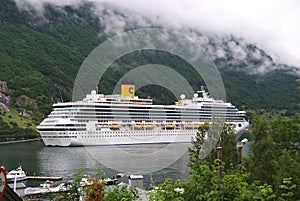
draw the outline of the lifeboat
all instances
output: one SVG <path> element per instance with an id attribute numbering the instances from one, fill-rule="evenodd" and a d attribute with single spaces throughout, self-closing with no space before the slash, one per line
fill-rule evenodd
<path id="1" fill-rule="evenodd" d="M 149 128 L 154 126 L 154 124 L 152 123 L 148 123 L 144 125 L 147 127 L 149 127 Z"/>
<path id="2" fill-rule="evenodd" d="M 119 128 L 120 126 L 120 125 L 116 123 L 109 124 L 109 127 L 112 128 Z"/>
<path id="3" fill-rule="evenodd" d="M 142 128 L 143 126 L 143 124 L 141 123 L 136 123 L 134 126 L 137 128 Z"/>
<path id="4" fill-rule="evenodd" d="M 166 124 L 164 125 L 168 128 L 174 128 L 175 126 L 175 124 L 169 123 L 170 124 Z"/>
<path id="5" fill-rule="evenodd" d="M 194 126 L 194 127 L 199 128 L 201 126 L 203 126 L 199 123 L 195 123 Z"/>

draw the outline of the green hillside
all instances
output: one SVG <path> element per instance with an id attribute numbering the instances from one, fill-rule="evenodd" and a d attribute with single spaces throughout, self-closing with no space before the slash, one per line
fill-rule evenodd
<path id="1" fill-rule="evenodd" d="M 74 80 L 78 70 L 88 54 L 106 39 L 101 23 L 97 17 L 92 14 L 91 9 L 92 5 L 87 4 L 77 9 L 66 7 L 61 10 L 48 5 L 43 16 L 39 15 L 33 11 L 31 12 L 19 11 L 12 0 L 0 0 L 0 80 L 7 83 L 8 90 L 0 92 L 11 99 L 9 105 L 10 111 L 0 113 L 1 121 L 0 128 L 11 128 L 11 130 L 29 125 L 33 128 L 50 112 L 52 103 L 60 100 L 60 92 L 64 100 L 70 100 Z M 242 109 L 262 111 L 279 111 L 289 115 L 299 111 L 299 84 L 296 76 L 282 71 L 274 71 L 265 75 L 250 75 L 222 70 L 222 74 L 227 94 L 227 99 Z M 129 70 L 141 65 L 155 63 L 171 67 L 184 76 L 196 90 L 203 84 L 200 77 L 196 77 L 191 67 L 179 58 L 168 53 L 149 51 L 138 51 L 120 58 L 109 70 L 99 86 L 100 92 L 111 93 L 115 84 Z M 166 89 L 156 86 L 147 86 L 136 92 L 143 97 L 152 96 L 156 103 L 171 103 L 175 100 L 172 94 Z M 18 111 L 25 111 L 30 115 L 21 119 L 27 119 L 25 124 L 17 119 Z M 6 129 L 5 134 L 11 132 Z M 10 114 L 11 118 L 7 118 Z"/>

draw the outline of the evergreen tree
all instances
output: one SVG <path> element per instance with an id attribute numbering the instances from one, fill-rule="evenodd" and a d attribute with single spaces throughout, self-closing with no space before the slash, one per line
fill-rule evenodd
<path id="1" fill-rule="evenodd" d="M 222 160 L 225 164 L 224 165 L 224 169 L 225 171 L 230 169 L 232 168 L 236 168 L 237 166 L 237 142 L 233 127 L 227 124 L 224 124 L 218 144 L 218 146 L 222 147 Z"/>
<path id="2" fill-rule="evenodd" d="M 253 147 L 256 147 L 252 150 L 257 153 L 253 155 L 254 157 L 253 164 L 255 168 L 252 170 L 255 179 L 258 180 L 262 181 L 264 183 L 272 183 L 274 182 L 273 175 L 275 174 L 276 170 L 276 163 L 274 153 L 273 142 L 271 138 L 263 138 L 260 143 L 258 143 Z"/>
<path id="3" fill-rule="evenodd" d="M 222 160 L 224 163 L 224 171 L 237 167 L 237 142 L 233 127 L 225 123 L 221 131 L 220 136 L 213 150 L 207 156 L 205 159 L 209 164 L 213 164 L 214 162 L 217 158 L 217 152 L 216 148 L 218 147 L 222 147 Z M 200 142 L 204 143 L 200 137 L 200 140 L 194 142 L 193 145 L 194 147 L 199 146 Z"/>
<path id="4" fill-rule="evenodd" d="M 272 138 L 274 142 L 274 145 L 278 153 L 279 155 L 283 149 L 287 150 L 292 153 L 294 153 L 299 150 L 299 145 L 300 137 L 299 132 L 300 134 L 300 115 L 298 114 L 297 114 L 292 117 L 283 117 L 279 115 L 275 117 L 271 124 L 271 129 L 270 133 Z"/>
<path id="5" fill-rule="evenodd" d="M 261 181 L 262 183 L 266 183 L 273 184 L 274 180 L 273 176 L 276 172 L 276 165 L 274 147 L 272 138 L 269 137 L 269 126 L 267 120 L 265 116 L 259 117 L 256 116 L 254 120 L 254 126 L 252 130 L 252 134 L 254 139 L 254 141 L 251 147 L 253 154 L 249 156 L 246 162 L 246 167 L 251 173 L 251 179 Z"/>
<path id="6" fill-rule="evenodd" d="M 192 146 L 188 148 L 189 156 L 190 160 L 190 164 L 194 164 L 193 163 L 198 161 L 202 159 L 203 159 L 202 152 L 201 152 L 204 147 L 203 148 L 204 141 L 205 143 L 205 138 L 209 128 L 209 124 L 207 123 L 203 124 L 205 125 L 199 127 L 197 132 L 193 140 L 192 141 Z"/>
<path id="7" fill-rule="evenodd" d="M 295 196 L 293 196 L 297 199 L 295 200 L 300 200 L 300 152 L 298 152 L 300 151 L 296 152 L 295 157 L 293 159 L 294 163 L 292 168 L 293 168 L 292 180 L 297 186 L 297 188 L 295 192 Z"/>

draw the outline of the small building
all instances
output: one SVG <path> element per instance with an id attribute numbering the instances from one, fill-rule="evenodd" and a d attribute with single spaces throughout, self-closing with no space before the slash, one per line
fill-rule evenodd
<path id="1" fill-rule="evenodd" d="M 136 188 L 143 188 L 143 175 L 129 175 L 128 178 L 128 183 L 129 187 Z"/>

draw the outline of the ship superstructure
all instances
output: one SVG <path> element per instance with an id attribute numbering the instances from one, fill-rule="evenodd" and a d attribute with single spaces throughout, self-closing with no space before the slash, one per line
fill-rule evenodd
<path id="1" fill-rule="evenodd" d="M 151 99 L 140 98 L 134 95 L 134 85 L 128 84 L 121 86 L 121 94 L 106 95 L 102 94 L 97 94 L 95 90 L 91 91 L 82 101 L 62 103 L 57 103 L 53 105 L 53 110 L 41 123 L 37 128 L 46 146 L 74 146 L 97 145 L 116 145 L 139 144 L 166 143 L 189 143 L 195 135 L 199 127 L 206 123 L 211 122 L 215 115 L 222 114 L 226 123 L 232 125 L 237 135 L 241 134 L 248 126 L 248 122 L 244 119 L 245 111 L 239 111 L 236 107 L 229 103 L 211 98 L 203 88 L 195 94 L 192 99 L 185 99 L 183 94 L 180 100 L 173 105 L 154 105 Z"/>

